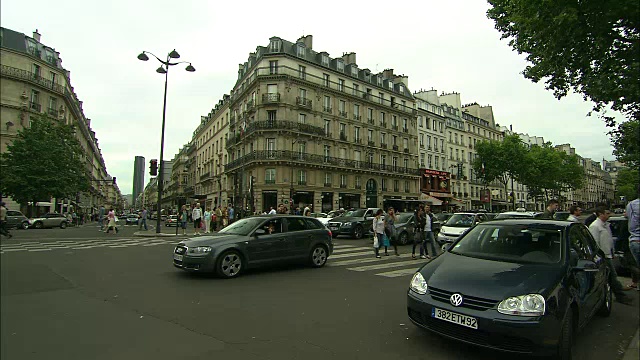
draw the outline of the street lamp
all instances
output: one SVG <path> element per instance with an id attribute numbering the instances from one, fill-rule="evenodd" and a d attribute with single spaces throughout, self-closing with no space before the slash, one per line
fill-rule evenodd
<path id="1" fill-rule="evenodd" d="M 154 54 L 150 52 L 144 51 L 137 56 L 138 60 L 145 61 L 149 60 L 148 53 L 154 57 L 162 64 L 156 71 L 157 72 L 165 75 L 163 111 L 161 137 L 159 167 L 158 182 L 157 186 L 158 190 L 157 208 L 157 216 L 156 233 L 161 233 L 161 219 L 162 201 L 161 203 L 163 188 L 164 174 L 163 153 L 164 143 L 165 127 L 166 113 L 167 93 L 168 73 L 169 67 L 183 63 L 188 63 L 188 66 L 184 69 L 189 72 L 194 72 L 195 68 L 190 63 L 185 61 L 175 62 L 170 62 L 171 60 L 180 58 L 181 57 L 175 49 L 168 53 L 167 56 L 166 61 L 163 61 Z"/>
<path id="2" fill-rule="evenodd" d="M 294 190 L 293 183 L 293 165 L 294 167 L 293 160 L 295 159 L 294 146 L 294 145 L 301 139 L 298 138 L 294 139 L 291 145 L 292 150 L 291 153 L 291 166 L 290 173 L 291 171 L 290 184 L 290 191 L 289 202 L 290 200 L 289 206 L 290 214 L 294 214 L 293 203 L 293 194 Z"/>

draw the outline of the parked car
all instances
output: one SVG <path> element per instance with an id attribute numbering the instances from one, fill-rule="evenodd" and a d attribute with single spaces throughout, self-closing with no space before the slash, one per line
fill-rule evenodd
<path id="1" fill-rule="evenodd" d="M 413 276 L 407 296 L 407 309 L 410 320 L 419 327 L 462 342 L 512 353 L 552 356 L 561 359 L 571 359 L 572 341 L 578 330 L 587 324 L 594 313 L 609 316 L 612 306 L 612 290 L 608 281 L 609 271 L 603 260 L 604 256 L 584 224 L 563 221 L 528 219 L 509 219 L 478 224 L 465 234 L 440 256 L 425 264 Z"/>
<path id="2" fill-rule="evenodd" d="M 333 218 L 328 222 L 328 226 L 331 231 L 333 236 L 335 237 L 339 235 L 348 235 L 354 238 L 359 239 L 371 232 L 372 223 L 375 215 L 379 208 L 368 208 L 364 209 L 358 209 L 347 212 L 341 216 Z"/>
<path id="3" fill-rule="evenodd" d="M 445 245 L 452 243 L 466 231 L 475 225 L 481 222 L 487 221 L 488 219 L 485 213 L 478 213 L 460 212 L 452 215 L 442 226 L 439 233 L 436 238 L 437 241 L 444 251 Z"/>
<path id="4" fill-rule="evenodd" d="M 6 218 L 7 222 L 7 227 L 10 229 L 14 228 L 27 230 L 29 227 L 29 220 L 24 214 L 19 211 L 13 210 L 7 210 Z"/>
<path id="5" fill-rule="evenodd" d="M 62 229 L 66 228 L 69 222 L 67 218 L 63 215 L 58 213 L 47 213 L 39 217 L 29 219 L 29 226 L 37 229 L 59 227 Z"/>
<path id="6" fill-rule="evenodd" d="M 434 214 L 435 216 L 441 224 L 442 224 L 446 223 L 448 219 L 452 216 L 453 216 L 453 213 L 449 213 L 443 212 L 442 213 L 438 213 Z"/>
<path id="7" fill-rule="evenodd" d="M 215 272 L 219 277 L 230 278 L 236 277 L 246 269 L 269 264 L 299 261 L 304 261 L 313 267 L 323 267 L 333 251 L 332 233 L 315 218 L 296 215 L 276 215 L 255 216 L 239 220 L 210 236 L 201 236 L 182 241 L 175 247 L 173 255 L 173 265 L 186 271 L 203 272 Z"/>
<path id="8" fill-rule="evenodd" d="M 139 215 L 133 214 L 129 214 L 125 219 L 125 225 L 138 225 L 139 223 L 139 219 L 140 219 Z"/>
<path id="9" fill-rule="evenodd" d="M 165 226 L 178 226 L 178 216 L 176 215 L 169 215 L 166 220 L 165 222 Z"/>
<path id="10" fill-rule="evenodd" d="M 623 216 L 613 216 L 608 219 L 614 242 L 614 254 L 613 263 L 617 273 L 619 275 L 625 276 L 630 275 L 630 270 L 631 266 L 635 265 L 635 261 L 629 249 L 629 242 L 628 219 Z"/>
<path id="11" fill-rule="evenodd" d="M 556 211 L 553 216 L 553 219 L 556 220 L 560 220 L 562 221 L 567 220 L 570 214 L 570 212 L 566 211 Z"/>

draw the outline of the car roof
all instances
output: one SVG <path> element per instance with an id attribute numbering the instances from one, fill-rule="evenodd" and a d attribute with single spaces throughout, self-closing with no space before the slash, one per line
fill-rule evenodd
<path id="1" fill-rule="evenodd" d="M 519 225 L 542 224 L 548 224 L 555 225 L 559 227 L 568 227 L 574 224 L 581 224 L 579 223 L 563 220 L 538 219 L 534 218 L 511 218 L 509 219 L 496 219 L 486 222 L 480 223 L 479 225 L 487 224 L 491 224 L 504 223 L 511 225 Z"/>
<path id="2" fill-rule="evenodd" d="M 453 214 L 456 215 L 475 215 L 480 214 L 482 213 L 470 212 L 457 212 Z M 484 214 L 483 212 L 482 214 Z"/>

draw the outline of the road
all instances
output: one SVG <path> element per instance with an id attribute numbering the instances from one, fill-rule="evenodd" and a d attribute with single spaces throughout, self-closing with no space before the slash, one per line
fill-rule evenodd
<path id="1" fill-rule="evenodd" d="M 456 358 L 495 359 L 502 354 L 447 340 L 420 330 L 411 324 L 406 314 L 406 293 L 411 274 L 423 260 L 410 260 L 410 247 L 401 247 L 402 257 L 390 256 L 375 260 L 367 240 L 336 239 L 336 252 L 325 268 L 313 269 L 302 266 L 277 267 L 248 273 L 236 279 L 224 280 L 207 276 L 187 274 L 174 268 L 171 261 L 174 238 L 134 238 L 134 227 L 124 228 L 117 236 L 99 233 L 94 225 L 81 228 L 17 231 L 13 240 L 2 240 L 0 260 L 1 278 L 1 317 L 0 354 L 3 359 L 208 359 L 226 357 L 241 359 L 422 359 L 449 359 Z M 576 359 L 620 359 L 638 325 L 638 293 L 633 291 L 635 306 L 615 304 L 611 318 L 597 318 L 578 335 L 575 351 Z"/>

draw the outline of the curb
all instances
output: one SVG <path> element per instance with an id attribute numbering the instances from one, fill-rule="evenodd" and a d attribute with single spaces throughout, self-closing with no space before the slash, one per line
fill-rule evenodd
<path id="1" fill-rule="evenodd" d="M 640 358 L 640 327 L 636 332 L 631 341 L 627 349 L 624 354 L 624 356 L 622 360 L 636 360 Z"/>

